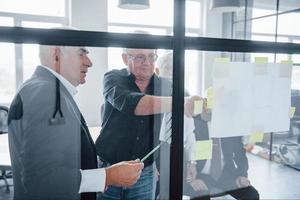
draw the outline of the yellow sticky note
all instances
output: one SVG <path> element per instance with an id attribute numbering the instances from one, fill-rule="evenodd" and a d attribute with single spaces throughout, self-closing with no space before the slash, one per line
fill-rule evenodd
<path id="1" fill-rule="evenodd" d="M 282 59 L 281 64 L 292 64 L 293 66 L 293 61 L 291 60 L 283 60 Z"/>
<path id="2" fill-rule="evenodd" d="M 199 141 L 196 141 L 196 149 L 195 160 L 204 160 L 211 159 L 212 157 L 212 149 L 213 145 L 212 140 L 203 140 Z"/>
<path id="3" fill-rule="evenodd" d="M 197 115 L 202 113 L 203 105 L 203 100 L 198 100 L 194 102 L 194 114 Z"/>
<path id="4" fill-rule="evenodd" d="M 260 132 L 254 132 L 256 133 L 252 133 L 250 136 L 249 141 L 251 143 L 262 142 L 263 141 L 264 133 Z"/>
<path id="5" fill-rule="evenodd" d="M 289 111 L 289 117 L 292 118 L 293 118 L 294 115 L 296 110 L 296 107 L 291 107 Z"/>
<path id="6" fill-rule="evenodd" d="M 255 57 L 255 63 L 260 64 L 264 64 L 268 63 L 268 57 Z"/>
<path id="7" fill-rule="evenodd" d="M 218 63 L 229 63 L 230 62 L 230 58 L 228 57 L 218 57 L 220 58 L 215 58 L 214 61 Z"/>
<path id="8" fill-rule="evenodd" d="M 213 88 L 211 87 L 210 86 L 207 90 L 207 107 L 208 109 L 212 109 L 213 105 Z"/>

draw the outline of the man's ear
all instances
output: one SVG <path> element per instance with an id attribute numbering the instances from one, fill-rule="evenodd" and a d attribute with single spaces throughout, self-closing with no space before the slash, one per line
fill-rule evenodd
<path id="1" fill-rule="evenodd" d="M 59 47 L 55 47 L 54 50 L 54 59 L 56 62 L 60 61 L 60 48 Z"/>
<path id="2" fill-rule="evenodd" d="M 129 63 L 128 62 L 128 55 L 124 53 L 122 53 L 122 58 L 123 62 L 127 67 Z"/>
<path id="3" fill-rule="evenodd" d="M 155 75 L 159 75 L 159 68 L 157 67 L 155 67 L 154 72 L 157 74 Z"/>
<path id="4" fill-rule="evenodd" d="M 56 69 L 54 69 L 58 74 L 60 71 L 60 65 L 61 55 L 61 51 L 59 47 L 54 47 L 51 52 L 52 59 L 54 63 L 54 68 Z"/>

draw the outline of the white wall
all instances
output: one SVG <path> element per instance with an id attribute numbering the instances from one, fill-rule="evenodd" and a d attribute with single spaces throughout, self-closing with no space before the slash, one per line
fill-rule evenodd
<path id="1" fill-rule="evenodd" d="M 203 36 L 205 37 L 222 38 L 222 13 L 220 12 L 210 10 L 210 2 L 209 0 L 205 0 L 204 14 L 203 23 Z M 222 55 L 218 52 L 204 52 L 203 55 L 202 63 L 203 67 L 202 81 L 202 91 L 204 91 L 209 87 L 212 85 L 212 67 L 214 60 L 214 58 L 219 57 Z"/>
<path id="2" fill-rule="evenodd" d="M 102 90 L 102 84 L 103 76 L 107 69 L 108 62 L 107 61 L 107 48 L 88 48 L 90 51 L 89 57 L 90 57 L 93 63 L 93 67 L 89 69 L 89 71 L 86 80 L 88 81 L 83 85 L 79 86 L 78 90 L 80 90 L 76 96 L 76 102 L 78 103 L 79 107 L 89 126 L 100 126 L 100 107 L 103 103 Z M 72 0 L 70 7 L 70 20 L 71 26 L 78 28 L 81 30 L 98 31 L 107 31 L 107 0 Z"/>

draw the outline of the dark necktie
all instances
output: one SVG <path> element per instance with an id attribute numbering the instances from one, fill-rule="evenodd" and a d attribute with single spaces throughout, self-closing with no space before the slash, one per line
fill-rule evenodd
<path id="1" fill-rule="evenodd" d="M 220 177 L 222 170 L 222 161 L 221 150 L 221 146 L 220 139 L 218 138 L 213 138 L 213 148 L 211 164 L 210 171 L 212 177 L 216 180 Z"/>

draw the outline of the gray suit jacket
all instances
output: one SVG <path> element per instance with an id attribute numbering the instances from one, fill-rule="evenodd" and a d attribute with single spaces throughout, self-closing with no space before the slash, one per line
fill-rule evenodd
<path id="1" fill-rule="evenodd" d="M 81 199 L 78 193 L 81 176 L 80 173 L 80 133 L 81 129 L 80 116 L 80 112 L 75 102 L 64 86 L 60 83 L 61 106 L 62 112 L 65 119 L 65 123 L 50 125 L 49 120 L 53 115 L 55 108 L 55 90 L 56 92 L 55 77 L 49 71 L 41 67 L 38 67 L 32 77 L 27 81 L 23 85 L 11 104 L 8 121 L 9 125 L 9 145 L 12 164 L 14 187 L 14 199 L 40 199 Z"/>

